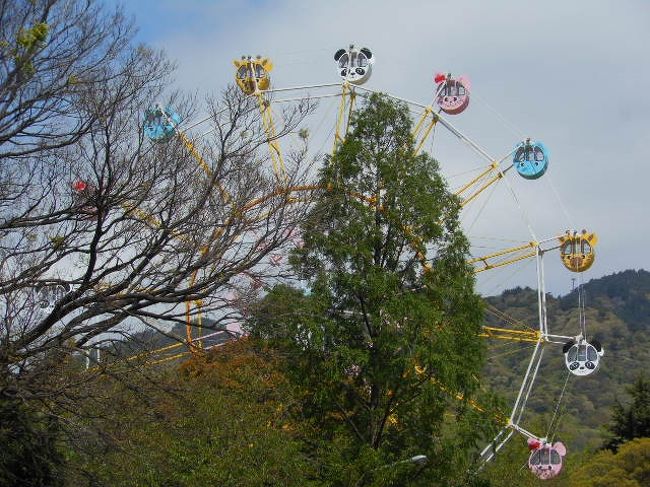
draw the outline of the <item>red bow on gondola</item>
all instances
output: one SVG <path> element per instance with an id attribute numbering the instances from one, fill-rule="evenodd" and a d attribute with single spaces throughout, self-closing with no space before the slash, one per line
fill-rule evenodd
<path id="1" fill-rule="evenodd" d="M 436 73 L 434 78 L 434 82 L 437 84 L 439 84 L 445 81 L 447 77 L 446 74 L 442 73 Z"/>
<path id="2" fill-rule="evenodd" d="M 529 438 L 528 441 L 527 440 L 529 450 L 536 450 L 540 448 L 541 447 L 541 443 L 540 441 L 535 439 Z"/>

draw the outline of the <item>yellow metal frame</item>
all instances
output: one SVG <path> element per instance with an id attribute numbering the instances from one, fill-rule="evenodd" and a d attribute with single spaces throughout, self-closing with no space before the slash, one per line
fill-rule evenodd
<path id="1" fill-rule="evenodd" d="M 468 263 L 473 266 L 476 273 L 512 264 L 536 256 L 539 245 L 537 242 L 529 242 L 522 245 L 509 248 L 483 256 L 469 259 Z M 330 191 L 334 188 L 317 185 L 303 185 L 290 187 L 281 187 L 269 194 L 252 200 L 241 207 L 237 214 L 243 216 L 247 212 L 274 197 L 279 196 L 288 196 L 292 193 L 301 193 L 317 191 Z M 498 339 L 525 342 L 535 342 L 539 337 L 539 331 L 528 331 L 510 330 L 505 328 L 489 327 L 483 327 L 483 331 L 479 336 Z M 191 309 L 192 304 L 200 309 L 202 305 L 201 300 L 186 302 L 187 341 L 192 351 L 200 350 L 200 346 L 193 345 L 192 329 L 194 328 L 190 321 L 192 316 Z M 403 231 L 414 240 L 411 243 L 425 271 L 429 271 L 433 268 L 426 260 L 426 256 L 417 250 L 418 240 L 406 226 Z M 376 206 L 375 198 L 351 192 L 353 197 L 370 205 Z M 141 215 L 142 219 L 153 224 L 158 223 L 152 216 L 136 208 L 129 209 Z M 290 203 L 303 202 L 306 198 L 288 198 Z M 194 273 L 190 282 L 191 287 L 194 283 L 198 273 Z M 202 316 L 199 310 L 198 317 L 200 329 Z M 379 207 L 380 212 L 384 209 Z M 208 251 L 205 248 L 202 252 Z"/>
<path id="2" fill-rule="evenodd" d="M 533 241 L 526 244 L 509 248 L 483 256 L 470 259 L 467 262 L 475 268 L 474 272 L 479 273 L 488 270 L 512 264 L 527 259 L 535 257 L 540 243 Z"/>
<path id="3" fill-rule="evenodd" d="M 273 166 L 274 173 L 281 184 L 286 184 L 287 180 L 287 175 L 283 157 L 279 143 L 277 139 L 277 134 L 273 118 L 270 101 L 266 99 L 263 93 L 258 90 L 255 94 L 257 99 L 263 126 L 265 132 Z"/>
<path id="4" fill-rule="evenodd" d="M 519 342 L 537 343 L 541 336 L 541 332 L 537 330 L 515 330 L 504 328 L 486 326 L 482 326 L 482 332 L 477 336 L 481 337 Z"/>
<path id="5" fill-rule="evenodd" d="M 501 424 L 508 425 L 509 423 L 509 418 L 499 412 L 489 411 L 482 405 L 472 399 L 466 399 L 462 393 L 451 391 L 444 385 L 434 377 L 430 377 L 429 381 L 445 393 L 455 399 L 468 405 L 473 409 L 481 413 L 487 414 L 490 413 L 494 420 Z M 422 367 L 417 364 L 414 368 L 417 375 L 422 377 L 426 372 L 426 367 Z"/>
<path id="6" fill-rule="evenodd" d="M 428 137 L 438 121 L 438 117 L 435 113 L 432 106 L 427 106 L 425 110 L 417 122 L 412 132 L 415 145 L 415 154 L 418 154 L 422 149 Z M 425 123 L 429 117 L 431 115 L 431 119 L 426 125 Z"/>
<path id="7" fill-rule="evenodd" d="M 340 102 L 338 110 L 332 151 L 332 156 L 336 151 L 337 147 L 343 143 L 347 135 L 352 115 L 356 102 L 356 92 L 351 84 L 346 80 L 342 85 Z"/>
<path id="8" fill-rule="evenodd" d="M 461 206 L 464 207 L 472 201 L 493 184 L 497 182 L 504 177 L 504 173 L 499 168 L 499 163 L 495 161 L 486 168 L 483 172 L 460 188 L 454 194 L 461 198 Z"/>
<path id="9" fill-rule="evenodd" d="M 178 136 L 181 140 L 188 151 L 197 162 L 201 168 L 208 177 L 212 177 L 213 172 L 202 156 L 198 151 L 192 142 L 183 131 L 177 130 L 176 132 Z M 231 196 L 226 189 L 225 189 L 218 180 L 217 186 L 225 202 L 227 203 L 231 201 Z"/>
<path id="10" fill-rule="evenodd" d="M 453 193 L 461 199 L 461 207 L 465 206 L 475 199 L 489 187 L 504 177 L 504 172 L 499 169 L 499 161 L 494 161 L 480 174 Z M 419 118 L 412 132 L 415 146 L 415 154 L 420 153 L 423 148 L 426 141 L 439 120 L 438 116 L 434 111 L 433 107 L 430 105 L 424 108 L 424 111 Z"/>

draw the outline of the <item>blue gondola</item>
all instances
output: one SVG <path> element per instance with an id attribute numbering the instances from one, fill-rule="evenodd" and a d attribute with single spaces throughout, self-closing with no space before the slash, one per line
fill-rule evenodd
<path id="1" fill-rule="evenodd" d="M 524 178 L 533 180 L 541 177 L 547 171 L 549 160 L 549 155 L 548 150 L 541 141 L 531 141 L 529 139 L 517 145 L 513 158 L 513 164 L 518 173 Z"/>
<path id="2" fill-rule="evenodd" d="M 177 126 L 180 122 L 180 117 L 175 111 L 168 107 L 163 108 L 158 103 L 155 107 L 146 111 L 143 125 L 145 135 L 151 140 L 156 142 L 161 141 L 166 141 L 174 135 Z"/>

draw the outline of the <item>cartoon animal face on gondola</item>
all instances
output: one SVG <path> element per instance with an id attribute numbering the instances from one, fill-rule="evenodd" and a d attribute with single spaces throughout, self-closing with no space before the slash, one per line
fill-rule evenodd
<path id="1" fill-rule="evenodd" d="M 562 349 L 565 356 L 565 363 L 570 372 L 577 376 L 586 376 L 595 372 L 598 368 L 600 364 L 600 357 L 604 356 L 604 351 L 600 343 L 594 340 L 590 343 L 581 338 L 577 343 L 573 341 L 567 342 Z"/>
<path id="2" fill-rule="evenodd" d="M 543 480 L 550 479 L 558 475 L 562 468 L 563 458 L 566 454 L 566 448 L 564 444 L 560 442 L 550 444 L 533 439 L 529 439 L 528 444 L 532 451 L 528 460 L 529 469 L 539 478 Z"/>
<path id="3" fill-rule="evenodd" d="M 582 272 L 588 270 L 593 264 L 595 257 L 594 247 L 597 243 L 598 239 L 595 233 L 588 233 L 585 229 L 580 233 L 567 231 L 565 235 L 559 238 L 560 244 L 560 253 L 564 266 L 569 270 L 573 272 Z"/>
<path id="4" fill-rule="evenodd" d="M 240 89 L 249 96 L 259 90 L 267 90 L 270 86 L 270 78 L 269 73 L 272 69 L 273 65 L 270 59 L 259 56 L 253 58 L 250 56 L 242 56 L 241 60 L 234 60 L 233 63 L 236 68 L 235 80 Z"/>
<path id="5" fill-rule="evenodd" d="M 153 108 L 147 110 L 144 115 L 143 129 L 146 136 L 151 140 L 156 142 L 165 141 L 171 138 L 176 132 L 176 128 L 180 121 L 180 116 L 173 110 L 169 107 L 164 107 L 160 104 L 156 104 Z"/>
<path id="6" fill-rule="evenodd" d="M 546 171 L 548 167 L 549 159 L 548 150 L 541 141 L 531 141 L 528 139 L 518 145 L 514 153 L 513 160 L 513 165 L 521 177 L 532 180 L 540 178 Z"/>
<path id="7" fill-rule="evenodd" d="M 364 47 L 360 49 L 350 46 L 349 49 L 340 49 L 335 53 L 334 57 L 339 75 L 343 80 L 356 85 L 360 85 L 364 83 L 370 78 L 372 70 L 372 66 L 375 60 L 373 54 L 368 48 Z"/>
<path id="8" fill-rule="evenodd" d="M 464 75 L 454 79 L 450 74 L 447 75 L 439 73 L 433 78 L 437 86 L 436 91 L 437 95 L 436 102 L 443 112 L 454 115 L 463 112 L 469 104 L 470 98 L 470 82 Z"/>
<path id="9" fill-rule="evenodd" d="M 39 307 L 39 308 L 47 310 L 53 308 L 57 302 L 61 300 L 66 294 L 70 292 L 71 288 L 69 284 L 66 283 L 62 284 L 57 284 L 38 286 L 35 290 L 35 297 L 36 303 Z"/>

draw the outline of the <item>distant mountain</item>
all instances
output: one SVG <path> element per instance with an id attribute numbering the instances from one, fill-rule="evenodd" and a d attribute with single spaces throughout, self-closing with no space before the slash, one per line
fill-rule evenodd
<path id="1" fill-rule="evenodd" d="M 649 330 L 650 324 L 650 272 L 643 270 L 628 270 L 590 281 L 584 285 L 588 305 L 592 305 L 597 308 L 601 307 L 611 309 L 620 319 L 629 324 L 632 331 L 641 330 Z M 578 294 L 576 289 L 561 300 L 561 307 L 566 310 L 576 306 L 578 301 Z M 588 302 L 591 298 L 593 303 Z"/>
<path id="2" fill-rule="evenodd" d="M 628 270 L 589 281 L 583 285 L 587 338 L 601 341 L 605 351 L 599 371 L 590 376 L 581 378 L 570 375 L 558 413 L 560 418 L 557 436 L 568 442 L 571 448 L 580 449 L 601 446 L 604 425 L 610 421 L 611 408 L 616 398 L 625 399 L 624 387 L 632 383 L 637 375 L 650 369 L 650 272 L 643 270 Z M 561 344 L 545 344 L 544 356 L 522 425 L 541 435 L 546 434 L 546 428 L 556 408 L 568 374 L 564 361 Z M 488 343 L 488 360 L 484 375 L 492 388 L 502 393 L 510 402 L 514 400 L 532 352 L 531 345 L 492 341 Z M 538 323 L 537 292 L 529 288 L 516 288 L 485 300 L 511 317 L 536 328 Z M 548 323 L 550 334 L 577 336 L 579 331 L 578 289 L 564 296 L 547 296 Z M 487 323 L 512 328 L 489 315 L 485 318 Z"/>

